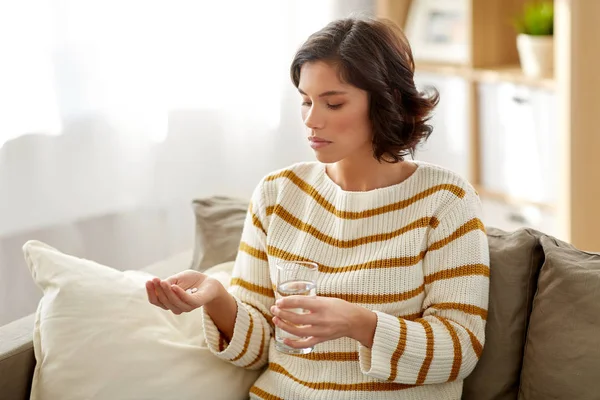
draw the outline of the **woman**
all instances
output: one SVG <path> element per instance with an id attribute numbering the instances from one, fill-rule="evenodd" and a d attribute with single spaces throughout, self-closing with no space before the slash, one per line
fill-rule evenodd
<path id="1" fill-rule="evenodd" d="M 217 356 L 247 369 L 267 367 L 250 391 L 253 399 L 459 399 L 464 378 L 473 370 L 483 349 L 489 285 L 489 254 L 476 191 L 463 178 L 443 168 L 426 163 L 404 160 L 433 130 L 426 122 L 437 101 L 437 94 L 428 97 L 414 88 L 412 52 L 403 34 L 386 22 L 368 19 L 344 19 L 333 22 L 309 38 L 298 51 L 291 65 L 291 77 L 302 98 L 301 110 L 309 142 L 319 162 L 296 164 L 265 177 L 254 191 L 229 291 L 215 280 L 191 270 L 162 281 L 156 279 L 146 285 L 150 302 L 178 314 L 203 306 L 205 336 L 211 350 Z M 275 263 L 281 260 L 303 260 L 318 263 L 317 297 L 289 296 L 276 302 L 273 291 Z M 312 354 L 288 355 L 274 349 L 273 326 L 307 339 L 285 343 L 294 349 L 315 346 Z M 289 310 L 300 308 L 311 312 L 299 315 Z M 193 294 L 185 291 L 191 288 L 199 289 Z"/>

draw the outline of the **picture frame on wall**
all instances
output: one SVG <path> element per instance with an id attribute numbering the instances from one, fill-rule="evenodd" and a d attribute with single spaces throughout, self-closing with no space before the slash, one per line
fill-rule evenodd
<path id="1" fill-rule="evenodd" d="M 469 64 L 470 60 L 469 31 L 468 11 L 469 0 L 412 0 L 406 23 L 405 33 L 411 45 L 415 62 L 440 63 L 463 65 Z"/>

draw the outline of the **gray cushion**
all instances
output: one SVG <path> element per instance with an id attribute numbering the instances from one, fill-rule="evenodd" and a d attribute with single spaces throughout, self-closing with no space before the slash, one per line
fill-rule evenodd
<path id="1" fill-rule="evenodd" d="M 600 399 L 600 254 L 581 251 L 571 245 L 545 235 L 540 241 L 546 256 L 544 264 L 539 275 L 538 288 L 533 304 L 526 344 L 519 397 L 522 400 L 571 399 L 584 400 Z"/>
<path id="2" fill-rule="evenodd" d="M 239 247 L 243 226 L 249 206 L 249 200 L 220 196 L 194 200 L 192 204 L 195 213 L 196 225 L 193 259 L 191 268 L 200 271 L 221 263 L 235 260 Z"/>
<path id="3" fill-rule="evenodd" d="M 472 374 L 465 380 L 462 398 L 468 400 L 515 400 L 518 394 L 520 373 L 526 337 L 527 325 L 536 288 L 536 282 L 544 257 L 539 240 L 541 233 L 530 229 L 521 229 L 511 233 L 492 228 L 487 229 L 490 251 L 490 295 L 488 316 L 486 328 L 486 339 L 482 356 Z"/>

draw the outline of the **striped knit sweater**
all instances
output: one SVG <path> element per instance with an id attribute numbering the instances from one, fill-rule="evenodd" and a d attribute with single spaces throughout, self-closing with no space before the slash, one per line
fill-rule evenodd
<path id="1" fill-rule="evenodd" d="M 239 305 L 231 343 L 227 343 L 208 315 L 204 312 L 204 329 L 209 349 L 219 357 L 241 367 L 253 369 L 266 368 L 249 392 L 252 399 L 460 399 L 463 379 L 472 371 L 482 352 L 489 291 L 489 256 L 487 240 L 481 220 L 479 198 L 470 184 L 454 173 L 428 163 L 417 162 L 418 169 L 404 182 L 384 188 L 363 192 L 345 192 L 330 179 L 321 163 L 300 163 L 265 177 L 254 192 L 246 220 L 229 290 Z M 374 311 L 378 318 L 371 350 L 351 338 L 341 338 L 316 345 L 312 354 L 298 356 L 282 354 L 274 348 L 274 330 L 269 309 L 274 303 L 275 263 L 279 260 L 306 260 L 319 264 L 317 296 L 340 298 Z"/>

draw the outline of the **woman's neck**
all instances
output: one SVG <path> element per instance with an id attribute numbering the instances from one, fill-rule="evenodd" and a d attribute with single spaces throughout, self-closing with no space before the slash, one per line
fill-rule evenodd
<path id="1" fill-rule="evenodd" d="M 415 163 L 407 161 L 397 162 L 399 163 L 378 162 L 373 156 L 361 162 L 345 159 L 332 164 L 327 165 L 326 170 L 329 177 L 334 182 L 342 189 L 346 191 L 367 191 L 387 187 L 402 182 L 412 175 L 417 168 Z"/>

